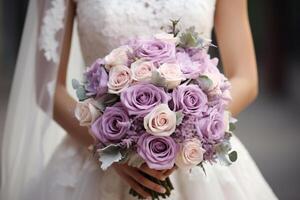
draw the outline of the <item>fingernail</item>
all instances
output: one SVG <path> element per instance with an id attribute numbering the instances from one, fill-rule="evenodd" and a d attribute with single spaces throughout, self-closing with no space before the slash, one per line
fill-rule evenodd
<path id="1" fill-rule="evenodd" d="M 166 193 L 166 189 L 165 188 L 161 188 L 160 191 L 162 193 Z"/>
<path id="2" fill-rule="evenodd" d="M 147 200 L 152 200 L 152 196 L 151 198 L 150 196 L 145 199 Z"/>

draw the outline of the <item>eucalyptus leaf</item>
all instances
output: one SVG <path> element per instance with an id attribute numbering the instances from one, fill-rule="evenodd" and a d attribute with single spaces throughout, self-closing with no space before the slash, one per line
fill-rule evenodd
<path id="1" fill-rule="evenodd" d="M 228 154 L 231 149 L 231 143 L 230 145 L 229 141 L 225 141 L 215 146 L 216 153 L 217 157 L 221 164 L 223 164 L 227 166 L 231 164 L 231 163 L 228 157 Z"/>
<path id="2" fill-rule="evenodd" d="M 191 27 L 187 29 L 186 30 L 185 32 L 181 34 L 180 39 L 180 45 L 184 47 L 197 47 L 198 43 L 198 39 L 199 35 L 195 30 L 195 27 Z"/>
<path id="3" fill-rule="evenodd" d="M 104 111 L 106 107 L 111 106 L 117 102 L 119 100 L 119 96 L 114 94 L 106 94 L 96 100 L 95 106 L 102 111 Z"/>
<path id="4" fill-rule="evenodd" d="M 118 162 L 123 158 L 120 147 L 115 145 L 110 145 L 102 149 L 98 150 L 99 158 L 100 163 L 101 161 L 101 167 L 104 171 L 105 170 L 113 164 L 113 163 Z"/>
<path id="5" fill-rule="evenodd" d="M 231 145 L 229 141 L 223 141 L 223 142 L 215 146 L 215 149 L 218 154 L 222 154 L 227 155 L 230 150 L 232 149 Z"/>
<path id="6" fill-rule="evenodd" d="M 229 131 L 232 132 L 236 129 L 236 125 L 233 123 L 229 123 Z"/>
<path id="7" fill-rule="evenodd" d="M 181 124 L 183 120 L 184 116 L 184 115 L 181 111 L 177 111 L 176 114 L 176 124 L 177 126 Z"/>
<path id="8" fill-rule="evenodd" d="M 75 79 L 72 79 L 72 85 L 73 89 L 76 89 L 74 90 L 78 89 L 78 88 L 80 85 L 79 81 Z"/>
<path id="9" fill-rule="evenodd" d="M 231 162 L 235 162 L 237 160 L 238 156 L 237 152 L 236 151 L 232 151 L 229 155 L 229 158 Z"/>
<path id="10" fill-rule="evenodd" d="M 211 79 L 210 79 L 206 76 L 203 75 L 201 76 L 197 79 L 198 81 L 198 83 L 201 88 L 201 89 L 205 90 L 209 90 L 213 85 L 213 83 Z"/>
<path id="11" fill-rule="evenodd" d="M 86 94 L 86 93 L 85 89 L 83 85 L 79 85 L 79 86 L 76 90 L 76 94 L 78 99 L 80 100 L 78 101 L 83 101 L 88 98 Z"/>

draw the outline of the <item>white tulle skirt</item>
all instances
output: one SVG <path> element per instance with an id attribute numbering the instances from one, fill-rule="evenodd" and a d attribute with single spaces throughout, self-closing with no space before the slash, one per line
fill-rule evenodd
<path id="1" fill-rule="evenodd" d="M 111 168 L 106 171 L 102 171 L 97 165 L 85 148 L 81 147 L 69 138 L 67 136 L 56 150 L 50 160 L 44 173 L 28 191 L 26 195 L 26 200 L 96 200 L 130 200 L 135 198 L 128 194 L 129 188 Z M 171 175 L 171 180 L 175 188 L 168 199 L 171 200 L 264 200 L 273 200 L 277 199 L 247 151 L 237 137 L 233 137 L 232 143 L 239 156 L 238 161 L 229 167 L 217 165 L 206 165 L 206 176 L 200 168 L 193 169 L 191 173 L 178 170 Z"/>

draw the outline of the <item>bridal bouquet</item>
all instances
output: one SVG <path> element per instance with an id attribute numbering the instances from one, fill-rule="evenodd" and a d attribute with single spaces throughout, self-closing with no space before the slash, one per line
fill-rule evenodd
<path id="1" fill-rule="evenodd" d="M 205 164 L 223 163 L 229 165 L 237 159 L 237 153 L 231 149 L 230 140 L 235 122 L 227 108 L 230 101 L 230 84 L 227 78 L 217 69 L 218 59 L 211 59 L 207 52 L 207 48 L 211 45 L 210 41 L 202 38 L 193 27 L 180 32 L 176 26 L 179 21 L 173 21 L 169 32 L 162 33 L 145 38 L 134 38 L 124 45 L 112 50 L 106 57 L 97 59 L 86 71 L 82 82 L 73 79 L 73 86 L 76 91 L 79 100 L 74 114 L 82 126 L 88 126 L 91 133 L 97 142 L 94 146 L 94 152 L 99 160 L 102 170 L 106 169 L 114 163 L 126 163 L 131 166 L 138 167 L 145 163 L 152 169 L 159 170 L 170 169 L 175 166 L 182 169 L 191 170 L 195 167 L 202 167 L 205 173 Z M 164 186 L 167 191 L 165 195 L 148 190 L 153 199 L 169 196 L 173 187 L 169 179 L 163 182 L 149 176 L 154 181 Z M 132 195 L 140 197 L 135 191 L 131 190 Z"/>

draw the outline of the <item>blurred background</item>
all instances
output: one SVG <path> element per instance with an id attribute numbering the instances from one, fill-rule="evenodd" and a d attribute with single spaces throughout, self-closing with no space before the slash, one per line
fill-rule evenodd
<path id="1" fill-rule="evenodd" d="M 300 200 L 300 178 L 299 174 L 300 164 L 299 156 L 300 152 L 300 39 L 300 1 L 294 0 L 279 1 L 275 0 L 251 0 L 249 3 L 249 16 L 254 38 L 259 68 L 260 82 L 260 93 L 258 99 L 246 110 L 238 116 L 239 120 L 238 126 L 236 134 L 247 148 L 253 157 L 264 176 L 280 199 L 285 200 Z M 8 99 L 20 40 L 27 7 L 28 0 L 0 0 L 0 136 L 1 138 Z M 219 52 L 213 52 L 215 55 Z"/>

